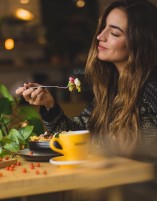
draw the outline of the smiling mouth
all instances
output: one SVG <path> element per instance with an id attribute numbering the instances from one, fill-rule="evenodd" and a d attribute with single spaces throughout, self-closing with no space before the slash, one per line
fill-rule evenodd
<path id="1" fill-rule="evenodd" d="M 100 45 L 98 45 L 98 50 L 107 50 L 107 48 Z"/>

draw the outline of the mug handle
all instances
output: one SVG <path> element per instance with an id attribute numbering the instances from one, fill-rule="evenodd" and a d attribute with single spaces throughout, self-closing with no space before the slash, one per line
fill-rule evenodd
<path id="1" fill-rule="evenodd" d="M 57 138 L 52 139 L 54 138 L 51 139 L 49 144 L 51 149 L 57 152 L 62 154 L 63 155 L 66 153 L 62 150 L 64 149 L 60 149 L 56 147 L 55 148 L 54 142 L 58 142 L 61 146 L 61 143 L 59 139 Z"/>

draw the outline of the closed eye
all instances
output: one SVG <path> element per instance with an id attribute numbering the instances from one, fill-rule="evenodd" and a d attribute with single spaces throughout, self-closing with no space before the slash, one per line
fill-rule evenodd
<path id="1" fill-rule="evenodd" d="M 119 37 L 121 35 L 119 34 L 118 34 L 111 32 L 111 36 L 112 35 L 116 37 Z"/>

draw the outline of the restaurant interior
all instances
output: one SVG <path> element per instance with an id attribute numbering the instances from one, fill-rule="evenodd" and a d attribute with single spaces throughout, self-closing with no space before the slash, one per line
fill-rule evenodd
<path id="1" fill-rule="evenodd" d="M 0 84 L 4 84 L 12 95 L 15 96 L 15 90 L 24 83 L 31 82 L 36 82 L 44 85 L 67 86 L 69 77 L 73 76 L 80 79 L 83 87 L 87 84 L 84 82 L 84 71 L 88 53 L 90 48 L 91 42 L 95 32 L 99 17 L 102 11 L 102 5 L 106 4 L 112 0 L 0 0 Z M 54 88 L 51 92 L 69 117 L 76 115 L 81 112 L 85 105 L 91 101 L 91 90 L 83 90 L 82 93 L 72 92 L 62 89 L 60 90 Z M 130 183 L 136 182 L 136 178 L 139 174 L 139 181 L 151 180 L 152 176 L 152 166 L 143 166 L 145 172 L 140 171 L 141 164 L 127 163 L 129 170 L 127 174 L 122 176 L 122 185 L 127 176 Z M 142 187 L 137 193 L 135 185 L 130 197 L 130 192 L 127 201 L 157 201 L 156 193 L 151 195 L 152 191 L 149 192 Z M 118 190 L 116 187 L 115 191 L 108 192 L 112 201 L 122 200 Z M 98 200 L 93 197 L 95 193 L 100 194 L 100 190 L 90 194 L 91 200 L 96 201 Z M 40 196 L 32 198 L 34 197 L 28 199 L 30 201 L 40 201 Z M 28 201 L 24 195 L 20 200 L 22 201 Z M 44 199 L 49 201 L 49 195 L 46 194 Z M 137 200 L 134 200 L 134 194 L 138 193 Z M 91 180 L 91 184 L 97 181 L 95 174 L 95 180 Z M 110 177 L 106 176 L 107 181 L 111 182 Z M 127 189 L 123 188 L 127 198 Z M 20 104 L 27 104 L 23 99 Z M 154 3 L 157 4 L 157 0 L 150 0 Z M 115 196 L 111 196 L 111 192 L 115 192 Z M 131 180 L 131 175 L 133 175 L 135 171 L 135 175 Z M 129 169 L 134 166 L 136 170 Z M 108 175 L 113 174 L 109 170 Z M 14 201 L 18 200 L 15 197 Z M 117 173 L 119 170 L 117 167 Z M 9 199 L 4 198 L 9 201 Z"/>
<path id="2" fill-rule="evenodd" d="M 6 85 L 11 93 L 14 95 L 16 88 L 27 82 L 36 82 L 42 84 L 51 85 L 66 86 L 68 82 L 68 78 L 71 76 L 82 78 L 84 77 L 84 68 L 92 39 L 101 9 L 101 4 L 103 1 L 99 0 L 95 1 L 95 0 L 86 1 L 82 0 L 34 0 L 0 0 L 0 73 L 0 82 Z M 55 90 L 54 88 L 53 93 L 56 98 L 63 106 L 68 113 L 69 110 L 68 105 L 79 101 L 80 103 L 76 109 L 75 105 L 69 114 L 71 116 L 76 114 L 81 110 L 84 105 L 90 98 L 90 92 L 83 92 L 80 94 L 74 93 L 70 93 L 66 90 Z"/>

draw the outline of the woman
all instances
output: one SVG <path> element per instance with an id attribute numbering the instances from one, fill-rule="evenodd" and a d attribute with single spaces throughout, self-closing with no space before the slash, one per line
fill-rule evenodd
<path id="1" fill-rule="evenodd" d="M 114 146 L 116 145 L 123 150 L 131 149 L 141 142 L 141 144 L 148 144 L 157 142 L 157 83 L 156 79 L 157 73 L 157 8 L 151 3 L 146 0 L 118 0 L 111 3 L 105 10 L 100 20 L 88 57 L 85 71 L 87 77 L 91 82 L 93 86 L 94 98 L 93 103 L 85 109 L 80 115 L 71 119 L 65 116 L 63 112 L 58 105 L 47 89 L 39 88 L 35 90 L 29 87 L 39 85 L 36 83 L 28 83 L 16 90 L 16 94 L 21 95 L 31 104 L 36 105 L 40 105 L 40 111 L 44 122 L 50 132 L 66 130 L 89 129 L 94 136 L 103 144 L 109 139 Z"/>

